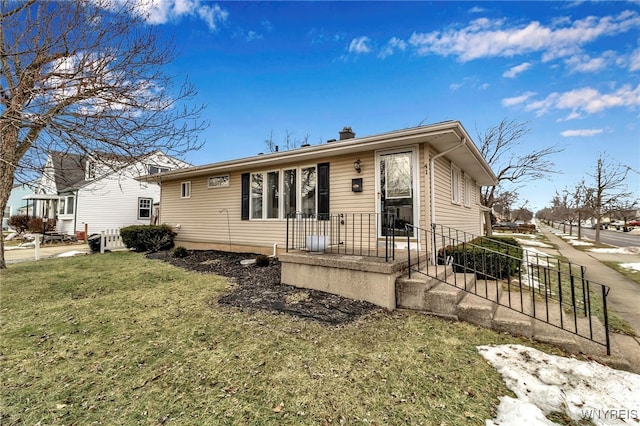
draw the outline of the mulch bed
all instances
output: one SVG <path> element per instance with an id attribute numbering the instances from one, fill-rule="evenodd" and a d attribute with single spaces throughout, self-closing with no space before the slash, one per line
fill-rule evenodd
<path id="1" fill-rule="evenodd" d="M 173 251 L 165 251 L 147 254 L 148 258 L 161 260 L 192 271 L 220 275 L 228 278 L 232 285 L 230 291 L 218 299 L 218 303 L 251 310 L 262 310 L 279 312 L 305 319 L 313 320 L 333 325 L 345 324 L 365 315 L 382 309 L 368 302 L 358 301 L 319 291 L 298 288 L 280 283 L 280 261 L 270 257 L 268 266 L 258 266 L 257 264 L 243 265 L 240 261 L 257 258 L 257 254 L 223 252 L 219 251 L 188 251 L 186 257 L 174 257 Z"/>

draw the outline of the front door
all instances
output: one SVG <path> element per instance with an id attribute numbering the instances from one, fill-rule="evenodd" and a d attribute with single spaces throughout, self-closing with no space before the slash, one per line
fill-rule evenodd
<path id="1" fill-rule="evenodd" d="M 393 223 L 381 219 L 379 227 L 379 236 L 383 237 L 395 232 L 395 236 L 407 236 L 405 224 L 416 224 L 417 212 L 416 184 L 417 180 L 415 163 L 417 151 L 410 148 L 405 150 L 379 153 L 377 159 L 379 212 L 388 213 L 394 215 Z M 414 232 L 411 228 L 409 235 L 413 237 Z"/>

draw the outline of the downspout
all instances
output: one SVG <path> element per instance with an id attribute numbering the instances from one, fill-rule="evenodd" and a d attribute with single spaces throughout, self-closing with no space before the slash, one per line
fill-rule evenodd
<path id="1" fill-rule="evenodd" d="M 435 160 L 465 145 L 467 141 L 466 138 L 462 137 L 459 144 L 449 149 L 434 156 L 430 160 L 430 202 L 431 224 L 435 224 L 435 186 L 435 174 L 434 170 Z"/>

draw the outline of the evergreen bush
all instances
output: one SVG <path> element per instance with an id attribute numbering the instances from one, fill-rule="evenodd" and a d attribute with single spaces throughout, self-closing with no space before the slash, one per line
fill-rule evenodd
<path id="1" fill-rule="evenodd" d="M 125 245 L 129 248 L 139 252 L 153 252 L 171 249 L 174 245 L 174 240 L 175 233 L 171 227 L 167 225 L 135 225 L 131 226 L 120 228 L 120 235 Z"/>

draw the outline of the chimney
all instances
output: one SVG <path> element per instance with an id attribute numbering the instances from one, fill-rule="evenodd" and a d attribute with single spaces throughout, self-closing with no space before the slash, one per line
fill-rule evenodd
<path id="1" fill-rule="evenodd" d="M 344 140 L 348 139 L 355 138 L 355 133 L 353 132 L 351 127 L 347 126 L 345 126 L 342 131 L 339 132 L 339 138 L 340 140 Z"/>

